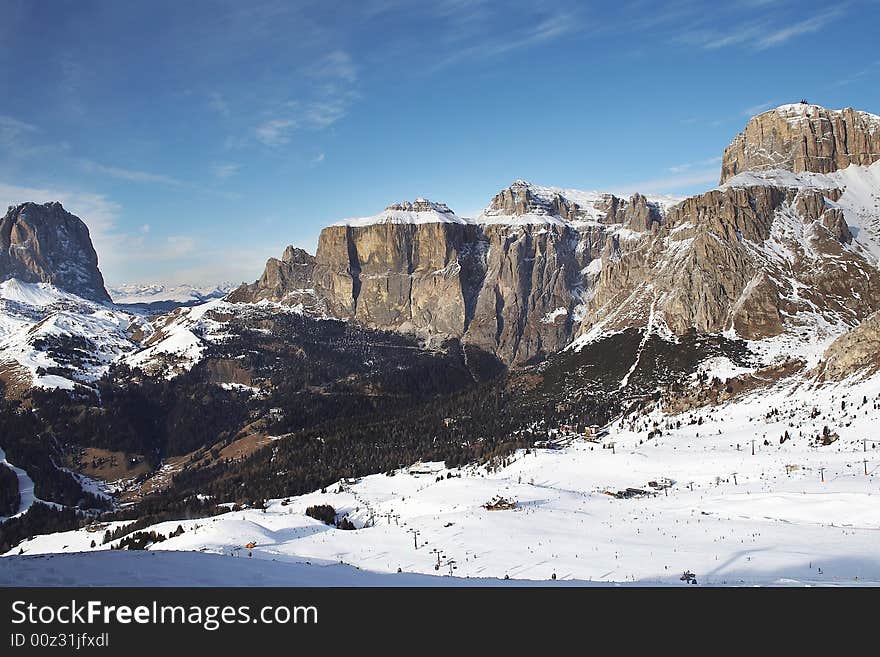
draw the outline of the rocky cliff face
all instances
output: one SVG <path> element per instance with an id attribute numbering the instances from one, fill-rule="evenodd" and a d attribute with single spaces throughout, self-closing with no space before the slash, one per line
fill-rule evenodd
<path id="1" fill-rule="evenodd" d="M 104 286 L 103 278 L 98 268 L 97 255 L 93 247 L 87 227 L 79 218 L 65 210 L 59 202 L 45 204 L 27 203 L 11 207 L 0 221 L 0 281 L 15 278 L 28 283 L 40 282 L 52 284 L 59 288 L 87 299 L 99 301 L 110 301 L 109 296 Z"/>
<path id="2" fill-rule="evenodd" d="M 566 195 L 565 190 L 543 188 L 519 180 L 496 196 L 482 216 L 472 221 L 455 216 L 446 205 L 420 200 L 392 205 L 375 217 L 347 221 L 324 229 L 320 237 L 310 285 L 330 315 L 354 320 L 370 327 L 412 332 L 428 337 L 457 337 L 497 354 L 508 363 L 530 363 L 557 351 L 569 342 L 577 322 L 573 313 L 581 301 L 583 269 L 604 250 L 609 234 L 602 222 L 613 224 L 613 229 L 650 230 L 663 222 L 661 204 L 638 194 L 627 200 L 606 194 Z M 230 300 L 254 302 L 264 298 L 289 304 L 290 285 L 279 284 L 278 261 L 270 260 L 262 279 L 231 294 Z"/>
<path id="3" fill-rule="evenodd" d="M 852 109 L 832 110 L 809 104 L 785 105 L 763 113 L 750 120 L 745 128 L 724 151 L 722 162 L 721 184 L 741 172 L 771 169 L 783 169 L 795 172 L 829 173 L 853 164 L 868 165 L 880 159 L 880 116 Z"/>
<path id="4" fill-rule="evenodd" d="M 239 287 L 227 296 L 231 302 L 247 302 L 254 303 L 265 299 L 283 301 L 292 305 L 301 302 L 304 297 L 313 296 L 312 279 L 315 263 L 315 258 L 302 249 L 291 246 L 287 247 L 281 259 L 269 258 L 262 277 L 253 284 Z"/>
<path id="5" fill-rule="evenodd" d="M 802 326 L 853 326 L 880 307 L 880 274 L 876 263 L 880 250 L 866 239 L 880 219 L 873 197 L 854 203 L 844 177 L 794 175 L 803 171 L 832 171 L 852 163 L 864 165 L 880 158 L 874 116 L 849 110 L 835 112 L 812 106 L 786 106 L 754 118 L 725 152 L 722 187 L 684 199 L 629 197 L 538 186 L 519 180 L 493 197 L 485 211 L 473 220 L 456 216 L 447 206 L 420 199 L 390 206 L 382 214 L 329 226 L 321 234 L 309 281 L 288 282 L 279 272 L 280 263 L 271 259 L 261 280 L 238 291 L 231 299 L 244 301 L 264 299 L 288 303 L 292 287 L 311 288 L 327 313 L 372 327 L 416 333 L 428 338 L 456 337 L 491 351 L 513 366 L 536 362 L 575 341 L 632 327 L 680 335 L 694 329 L 706 333 L 732 331 L 746 339 L 760 339 Z M 871 187 L 873 170 L 854 187 Z M 753 174 L 731 178 L 747 167 Z M 769 167 L 782 168 L 778 176 Z"/>
<path id="6" fill-rule="evenodd" d="M 855 328 L 845 333 L 835 340 L 825 351 L 822 360 L 813 373 L 818 379 L 824 381 L 839 381 L 851 376 L 859 375 L 866 376 L 880 371 L 880 313 L 874 313 Z"/>
<path id="7" fill-rule="evenodd" d="M 466 302 L 468 286 L 479 276 L 479 246 L 474 226 L 449 222 L 379 223 L 358 226 L 333 226 L 322 231 L 316 258 L 315 287 L 333 315 L 353 319 L 371 327 L 408 331 L 460 335 L 466 330 L 470 315 Z"/>
<path id="8" fill-rule="evenodd" d="M 826 207 L 829 199 L 839 195 L 839 190 L 798 189 L 764 185 L 741 186 L 731 185 L 689 198 L 668 212 L 664 230 L 651 238 L 619 243 L 594 285 L 582 328 L 583 333 L 597 326 L 609 331 L 656 322 L 679 335 L 692 328 L 702 332 L 719 332 L 733 329 L 742 338 L 757 339 L 776 335 L 805 317 L 851 325 L 880 307 L 880 274 L 869 255 L 852 247 L 852 237 L 838 208 Z"/>

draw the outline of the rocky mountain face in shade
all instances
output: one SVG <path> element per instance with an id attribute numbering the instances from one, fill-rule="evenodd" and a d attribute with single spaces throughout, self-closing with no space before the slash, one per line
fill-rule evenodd
<path id="1" fill-rule="evenodd" d="M 413 333 L 429 339 L 455 337 L 494 353 L 511 366 L 533 363 L 571 344 L 610 332 L 639 327 L 672 336 L 694 331 L 705 333 L 735 332 L 739 337 L 757 340 L 808 325 L 854 326 L 880 307 L 880 211 L 870 190 L 878 194 L 880 147 L 880 118 L 852 110 L 835 111 L 808 105 L 790 105 L 756 116 L 724 152 L 721 187 L 686 198 L 631 196 L 543 187 L 519 180 L 494 196 L 479 217 L 461 218 L 445 205 L 424 200 L 394 204 L 378 215 L 341 222 L 322 230 L 315 258 L 301 254 L 296 276 L 284 261 L 270 260 L 261 280 L 237 290 L 229 300 L 301 303 L 294 290 L 309 290 L 312 306 L 331 316 L 350 319 L 369 327 Z"/>
<path id="2" fill-rule="evenodd" d="M 0 281 L 14 278 L 27 283 L 48 283 L 84 298 L 97 301 L 110 301 L 105 285 L 98 267 L 97 255 L 91 241 L 88 229 L 81 219 L 67 211 L 57 202 L 38 204 L 29 202 L 10 207 L 0 222 Z"/>
<path id="3" fill-rule="evenodd" d="M 755 116 L 725 150 L 722 160 L 721 183 L 744 171 L 779 169 L 800 172 L 830 173 L 853 164 L 867 166 L 880 159 L 880 116 L 852 109 L 832 110 L 816 105 L 800 103 L 781 106 Z"/>

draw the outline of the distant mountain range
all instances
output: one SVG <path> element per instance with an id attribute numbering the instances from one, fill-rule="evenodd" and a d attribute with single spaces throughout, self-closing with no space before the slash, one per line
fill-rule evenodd
<path id="1" fill-rule="evenodd" d="M 150 305 L 164 303 L 183 305 L 192 305 L 216 298 L 222 298 L 238 286 L 228 282 L 221 282 L 216 284 L 191 284 L 185 283 L 173 284 L 151 283 L 124 283 L 108 287 L 107 289 L 114 303 L 125 305 Z"/>

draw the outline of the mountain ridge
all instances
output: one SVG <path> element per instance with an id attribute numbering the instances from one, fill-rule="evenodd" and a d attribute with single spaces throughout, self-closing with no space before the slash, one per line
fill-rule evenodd
<path id="1" fill-rule="evenodd" d="M 321 232 L 311 277 L 296 278 L 296 288 L 287 289 L 271 260 L 263 279 L 234 292 L 228 299 L 241 302 L 263 300 L 311 307 L 332 316 L 357 321 L 369 327 L 415 333 L 430 341 L 452 336 L 496 354 L 511 366 L 535 363 L 570 344 L 600 333 L 634 327 L 660 328 L 678 336 L 691 329 L 706 332 L 732 331 L 749 339 L 770 337 L 806 321 L 818 327 L 830 322 L 851 327 L 880 307 L 876 238 L 880 212 L 870 206 L 876 183 L 872 175 L 880 152 L 880 117 L 853 110 L 831 110 L 802 104 L 782 106 L 753 118 L 724 152 L 721 187 L 684 198 L 616 195 L 539 186 L 520 179 L 494 196 L 481 214 L 471 219 L 435 212 L 427 201 L 418 217 L 389 216 L 390 209 L 377 216 L 330 225 Z M 794 154 L 772 160 L 774 168 L 736 153 L 760 152 L 766 143 L 787 143 Z M 810 134 L 816 143 L 801 148 L 790 144 L 801 133 Z M 790 128 L 781 135 L 777 119 Z M 768 120 L 774 125 L 764 133 L 761 128 Z"/>

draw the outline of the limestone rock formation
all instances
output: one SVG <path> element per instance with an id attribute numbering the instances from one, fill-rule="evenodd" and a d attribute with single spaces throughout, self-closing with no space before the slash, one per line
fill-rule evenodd
<path id="1" fill-rule="evenodd" d="M 315 258 L 302 249 L 290 245 L 286 249 L 281 259 L 270 258 L 260 279 L 253 284 L 241 286 L 227 296 L 229 301 L 253 303 L 266 299 L 271 300 L 283 300 L 291 304 L 299 303 L 304 295 L 312 293 L 312 277 L 315 264 Z"/>
<path id="2" fill-rule="evenodd" d="M 8 208 L 6 215 L 0 221 L 0 281 L 12 278 L 31 283 L 39 282 L 48 283 L 84 298 L 97 301 L 111 301 L 98 268 L 98 259 L 87 228 L 83 221 L 63 208 L 59 202 L 40 204 L 29 202 Z"/>
<path id="3" fill-rule="evenodd" d="M 606 250 L 610 237 L 602 221 L 614 222 L 613 230 L 644 231 L 662 224 L 661 204 L 637 194 L 628 200 L 607 195 L 585 194 L 575 200 L 562 191 L 518 181 L 498 194 L 479 218 L 467 221 L 455 215 L 446 205 L 423 200 L 394 204 L 375 217 L 350 220 L 325 228 L 321 233 L 309 284 L 330 315 L 357 321 L 369 327 L 412 332 L 430 338 L 456 337 L 499 355 L 506 362 L 517 364 L 532 362 L 556 352 L 570 342 L 577 320 L 574 309 L 581 303 L 583 270 Z M 230 295 L 230 301 L 256 301 L 262 298 L 289 304 L 289 287 L 277 273 L 280 263 L 271 259 L 261 280 Z"/>
<path id="4" fill-rule="evenodd" d="M 846 176 L 796 175 L 804 170 L 820 173 L 880 159 L 880 117 L 852 110 L 833 111 L 809 105 L 785 106 L 755 117 L 725 152 L 721 187 L 683 199 L 608 194 L 538 186 L 519 179 L 493 197 L 485 210 L 472 220 L 457 216 L 446 205 L 421 199 L 395 204 L 376 216 L 343 221 L 322 230 L 315 259 L 300 254 L 298 279 L 283 261 L 271 260 L 261 280 L 238 291 L 230 299 L 293 302 L 291 289 L 310 289 L 328 314 L 373 327 L 414 333 L 429 339 L 457 338 L 492 352 L 512 366 L 533 363 L 577 341 L 606 332 L 637 328 L 681 335 L 692 330 L 705 333 L 732 331 L 746 339 L 766 338 L 803 325 L 852 326 L 880 308 L 880 270 L 876 267 L 880 238 L 869 244 L 874 224 L 880 226 L 871 171 L 856 180 L 861 205 L 853 206 Z M 731 179 L 746 169 L 754 173 Z"/>
<path id="5" fill-rule="evenodd" d="M 756 339 L 775 335 L 783 331 L 785 318 L 804 313 L 818 313 L 830 321 L 851 324 L 880 307 L 880 273 L 867 256 L 847 247 L 852 237 L 839 209 L 816 209 L 824 204 L 824 190 L 809 190 L 763 185 L 744 187 L 727 187 L 690 197 L 666 214 L 664 230 L 648 240 L 619 241 L 592 288 L 582 329 L 583 333 L 597 324 L 611 331 L 645 324 L 651 316 L 679 335 L 691 328 L 704 332 L 719 332 L 733 328 L 741 337 Z"/>
<path id="6" fill-rule="evenodd" d="M 832 110 L 816 105 L 800 103 L 781 106 L 758 115 L 749 121 L 745 128 L 724 151 L 722 161 L 721 184 L 741 172 L 751 170 L 782 169 L 799 172 L 829 173 L 853 164 L 868 165 L 880 159 L 880 116 L 852 109 Z"/>
<path id="7" fill-rule="evenodd" d="M 333 315 L 354 319 L 370 327 L 409 331 L 460 335 L 464 332 L 468 319 L 464 290 L 473 276 L 476 235 L 475 226 L 451 222 L 425 222 L 421 223 L 376 223 L 353 226 L 332 226 L 322 230 L 316 256 L 315 287 Z"/>
<path id="8" fill-rule="evenodd" d="M 856 327 L 837 338 L 825 351 L 822 360 L 813 372 L 817 378 L 824 381 L 837 381 L 856 375 L 869 375 L 880 371 L 880 311 L 871 315 Z"/>
<path id="9" fill-rule="evenodd" d="M 575 202 L 565 197 L 558 191 L 553 191 L 547 194 L 540 194 L 536 188 L 526 181 L 522 180 L 517 180 L 509 187 L 498 193 L 491 201 L 485 213 L 490 216 L 498 215 L 509 216 L 537 215 L 542 216 L 558 216 L 568 221 L 573 221 L 584 218 L 584 210 Z"/>

